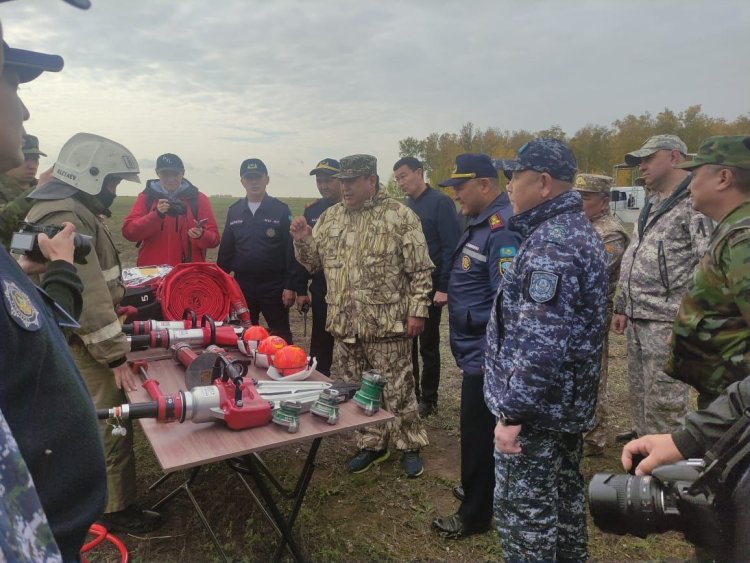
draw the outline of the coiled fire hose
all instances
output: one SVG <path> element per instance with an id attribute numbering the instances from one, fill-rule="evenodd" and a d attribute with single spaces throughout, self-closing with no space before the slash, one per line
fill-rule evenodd
<path id="1" fill-rule="evenodd" d="M 191 309 L 200 317 L 207 315 L 214 319 L 224 320 L 230 312 L 234 314 L 244 323 L 250 323 L 250 318 L 248 308 L 240 287 L 235 280 L 215 264 L 202 262 L 180 264 L 176 266 L 165 277 L 158 291 L 164 320 L 180 320 L 185 309 Z"/>
<path id="2" fill-rule="evenodd" d="M 126 547 L 122 541 L 116 536 L 110 534 L 106 528 L 100 524 L 95 524 L 90 525 L 89 532 L 94 538 L 83 545 L 80 552 L 82 562 L 86 563 L 89 561 L 84 555 L 106 540 L 116 548 L 120 555 L 120 563 L 128 563 L 129 555 Z"/>

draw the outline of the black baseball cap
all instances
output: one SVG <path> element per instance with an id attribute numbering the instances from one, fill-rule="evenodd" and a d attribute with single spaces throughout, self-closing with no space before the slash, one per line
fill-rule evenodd
<path id="1" fill-rule="evenodd" d="M 266 165 L 259 159 L 255 158 L 251 158 L 243 161 L 240 168 L 240 174 L 241 178 L 251 174 L 258 174 L 260 175 L 267 174 L 267 170 Z"/>
<path id="2" fill-rule="evenodd" d="M 4 62 L 4 67 L 11 67 L 17 71 L 21 83 L 29 82 L 35 79 L 44 71 L 55 72 L 59 72 L 65 64 L 61 56 L 20 49 L 12 48 L 3 40 Z"/>
<path id="3" fill-rule="evenodd" d="M 185 170 L 184 165 L 180 157 L 171 153 L 165 153 L 158 157 L 156 163 L 156 171 L 169 170 L 180 172 Z"/>

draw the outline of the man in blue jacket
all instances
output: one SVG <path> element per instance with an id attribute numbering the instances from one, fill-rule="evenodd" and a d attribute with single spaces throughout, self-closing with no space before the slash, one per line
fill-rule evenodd
<path id="1" fill-rule="evenodd" d="M 287 204 L 265 193 L 270 179 L 265 163 L 258 159 L 253 158 L 244 160 L 240 168 L 241 181 L 247 196 L 230 206 L 217 257 L 217 265 L 228 273 L 233 272 L 246 300 L 253 324 L 259 324 L 260 313 L 264 316 L 271 334 L 277 335 L 292 343 L 292 336 L 289 321 L 289 309 L 295 302 L 299 282 L 298 267 L 295 260 L 290 232 L 291 212 Z"/>
<path id="2" fill-rule="evenodd" d="M 509 224 L 524 239 L 505 275 L 488 325 L 484 399 L 498 421 L 495 431 L 496 461 L 495 515 L 505 560 L 587 560 L 587 547 L 584 486 L 579 467 L 582 454 L 582 434 L 593 426 L 605 322 L 607 287 L 607 261 L 601 240 L 583 212 L 580 194 L 571 190 L 577 162 L 568 147 L 556 139 L 538 138 L 520 147 L 516 160 L 500 160 L 497 166 L 512 176 L 507 190 L 515 213 Z"/>
<path id="3" fill-rule="evenodd" d="M 429 295 L 430 304 L 424 330 L 421 334 L 413 339 L 412 352 L 416 396 L 419 403 L 419 413 L 422 418 L 429 416 L 437 407 L 440 372 L 440 327 L 442 307 L 448 303 L 448 282 L 451 266 L 451 259 L 461 233 L 455 206 L 448 196 L 433 188 L 425 182 L 422 163 L 414 157 L 404 157 L 395 163 L 393 168 L 395 180 L 406 194 L 405 203 L 419 218 L 427 244 L 430 258 L 435 266 L 432 276 L 432 290 Z M 419 360 L 421 354 L 423 365 L 420 379 Z"/>
<path id="4" fill-rule="evenodd" d="M 454 488 L 454 494 L 462 499 L 461 506 L 454 515 L 434 519 L 433 527 L 450 537 L 458 537 L 488 531 L 492 520 L 492 501 L 495 481 L 493 455 L 495 418 L 485 404 L 483 394 L 484 375 L 483 371 L 486 327 L 498 287 L 520 244 L 520 236 L 507 227 L 512 211 L 508 195 L 501 191 L 497 171 L 486 154 L 463 154 L 456 157 L 455 172 L 439 186 L 453 186 L 461 214 L 469 218 L 468 225 L 452 254 L 448 298 L 451 349 L 462 375 L 460 425 L 461 437 L 461 487 Z"/>

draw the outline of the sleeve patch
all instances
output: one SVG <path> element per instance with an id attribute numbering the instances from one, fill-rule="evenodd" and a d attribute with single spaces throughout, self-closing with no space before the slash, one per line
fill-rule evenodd
<path id="1" fill-rule="evenodd" d="M 560 276 L 554 273 L 542 271 L 532 271 L 528 277 L 527 290 L 528 298 L 538 303 L 548 303 L 554 300 L 558 293 Z"/>

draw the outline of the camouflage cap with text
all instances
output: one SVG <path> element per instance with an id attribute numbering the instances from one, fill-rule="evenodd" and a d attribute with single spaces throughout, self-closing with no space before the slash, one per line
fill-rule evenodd
<path id="1" fill-rule="evenodd" d="M 735 136 L 714 136 L 702 142 L 695 157 L 692 161 L 684 162 L 673 166 L 673 168 L 691 170 L 707 164 L 728 166 L 746 169 L 750 169 L 750 135 L 737 135 Z"/>
<path id="2" fill-rule="evenodd" d="M 637 166 L 643 158 L 650 156 L 660 150 L 677 150 L 684 155 L 687 155 L 688 151 L 686 144 L 676 135 L 666 134 L 655 135 L 647 139 L 640 149 L 626 154 L 625 161 L 629 166 Z"/>
<path id="3" fill-rule="evenodd" d="M 340 158 L 340 171 L 332 176 L 342 179 L 353 179 L 362 176 L 366 176 L 377 175 L 377 160 L 375 156 L 364 154 L 356 154 Z"/>
<path id="4" fill-rule="evenodd" d="M 573 184 L 573 188 L 578 191 L 585 192 L 599 193 L 606 195 L 610 195 L 610 191 L 613 184 L 613 178 L 609 176 L 594 174 L 581 173 L 577 175 Z"/>

